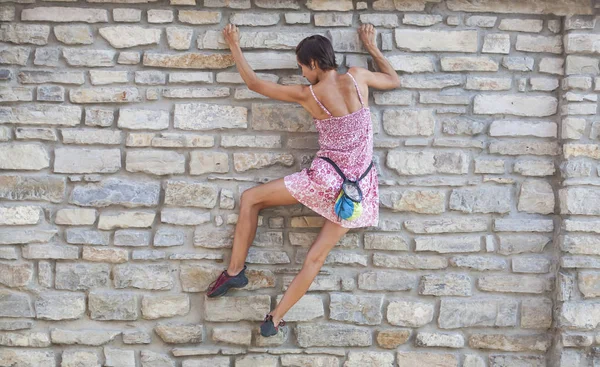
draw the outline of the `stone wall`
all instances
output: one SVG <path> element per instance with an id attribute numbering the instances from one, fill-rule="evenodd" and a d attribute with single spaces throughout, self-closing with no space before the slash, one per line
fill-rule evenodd
<path id="1" fill-rule="evenodd" d="M 0 366 L 174 366 L 191 367 L 206 366 L 461 366 L 470 367 L 531 366 L 590 367 L 600 365 L 600 119 L 598 115 L 600 35 L 599 5 L 587 0 L 381 0 L 377 1 L 209 0 L 100 0 L 53 2 L 31 0 L 3 1 L 0 14 Z M 377 42 L 401 77 L 401 89 L 370 94 L 381 199 L 379 226 L 350 232 L 337 245 L 305 297 L 284 317 L 289 322 L 281 336 L 263 339 L 256 328 L 296 275 L 324 220 L 300 204 L 261 211 L 258 232 L 248 257 L 250 285 L 223 298 L 207 299 L 204 292 L 228 262 L 241 191 L 308 166 L 317 149 L 317 133 L 309 116 L 301 107 L 270 100 L 245 88 L 219 32 L 228 21 L 240 25 L 246 58 L 262 78 L 285 84 L 306 83 L 297 71 L 293 48 L 305 36 L 319 32 L 331 38 L 343 73 L 351 65 L 374 67 L 357 36 L 356 27 L 365 21 L 378 27 Z"/>
<path id="2" fill-rule="evenodd" d="M 600 73 L 598 63 L 600 59 L 600 32 L 595 17 L 568 17 L 564 23 L 565 71 L 559 96 L 561 123 L 561 142 L 563 153 L 560 159 L 561 178 L 557 187 L 560 217 L 562 225 L 556 242 L 559 261 L 557 265 L 557 291 L 554 298 L 556 315 L 557 341 L 556 350 L 564 347 L 560 360 L 560 366 L 577 366 L 600 365 L 600 303 L 598 299 L 600 286 L 600 180 L 600 116 L 597 106 L 600 93 Z"/>

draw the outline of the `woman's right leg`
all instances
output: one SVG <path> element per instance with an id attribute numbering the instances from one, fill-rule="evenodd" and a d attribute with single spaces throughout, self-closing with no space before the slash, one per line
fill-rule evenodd
<path id="1" fill-rule="evenodd" d="M 245 191 L 241 194 L 239 215 L 235 230 L 232 253 L 227 273 L 230 275 L 237 275 L 243 268 L 248 252 L 250 246 L 253 242 L 256 233 L 259 211 L 264 208 L 275 206 L 297 204 L 298 202 L 289 192 L 285 186 L 283 177 L 260 185 L 256 186 Z"/>

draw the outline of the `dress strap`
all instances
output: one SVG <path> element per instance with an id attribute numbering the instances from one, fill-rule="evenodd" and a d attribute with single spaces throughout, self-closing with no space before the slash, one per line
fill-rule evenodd
<path id="1" fill-rule="evenodd" d="M 364 105 L 361 93 L 360 92 L 358 85 L 355 79 L 350 72 L 345 73 L 348 74 L 351 78 L 354 84 L 357 91 L 358 95 L 361 105 L 362 106 L 364 107 Z"/>
<path id="2" fill-rule="evenodd" d="M 328 116 L 332 117 L 332 114 L 327 110 L 323 104 L 319 101 L 314 93 L 312 86 L 312 85 L 313 84 L 309 85 L 309 90 L 310 88 L 311 93 L 315 100 L 319 105 L 328 115 Z"/>

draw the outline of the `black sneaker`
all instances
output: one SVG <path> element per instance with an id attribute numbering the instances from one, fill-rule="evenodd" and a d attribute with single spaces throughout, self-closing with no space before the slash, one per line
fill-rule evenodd
<path id="1" fill-rule="evenodd" d="M 268 314 L 267 314 L 263 322 L 260 327 L 260 332 L 263 337 L 269 337 L 277 334 L 280 326 L 285 326 L 286 322 L 282 319 L 280 320 L 279 325 L 275 326 L 272 319 L 272 315 Z"/>
<path id="2" fill-rule="evenodd" d="M 229 275 L 226 270 L 221 273 L 217 279 L 210 284 L 207 292 L 207 296 L 212 298 L 221 296 L 227 293 L 230 288 L 241 288 L 245 287 L 248 283 L 248 279 L 245 274 L 245 271 L 247 267 L 245 264 L 240 273 L 234 276 Z"/>

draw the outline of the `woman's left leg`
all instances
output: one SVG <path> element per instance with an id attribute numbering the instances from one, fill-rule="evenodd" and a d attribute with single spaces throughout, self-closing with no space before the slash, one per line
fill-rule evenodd
<path id="1" fill-rule="evenodd" d="M 336 223 L 326 220 L 318 236 L 311 246 L 308 252 L 301 270 L 294 278 L 280 301 L 274 310 L 269 313 L 273 316 L 273 322 L 276 327 L 279 322 L 287 312 L 306 292 L 312 283 L 324 263 L 326 258 L 331 250 L 341 238 L 345 234 L 349 231 L 349 228 L 345 228 Z"/>

